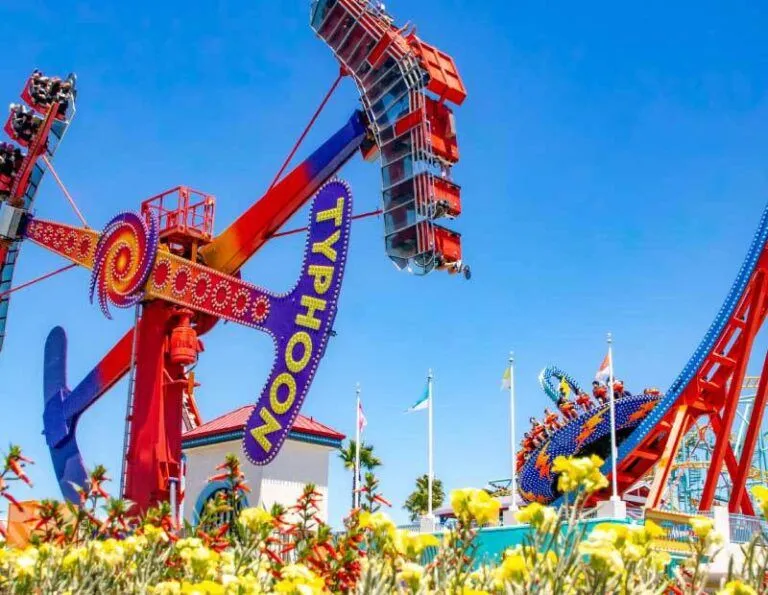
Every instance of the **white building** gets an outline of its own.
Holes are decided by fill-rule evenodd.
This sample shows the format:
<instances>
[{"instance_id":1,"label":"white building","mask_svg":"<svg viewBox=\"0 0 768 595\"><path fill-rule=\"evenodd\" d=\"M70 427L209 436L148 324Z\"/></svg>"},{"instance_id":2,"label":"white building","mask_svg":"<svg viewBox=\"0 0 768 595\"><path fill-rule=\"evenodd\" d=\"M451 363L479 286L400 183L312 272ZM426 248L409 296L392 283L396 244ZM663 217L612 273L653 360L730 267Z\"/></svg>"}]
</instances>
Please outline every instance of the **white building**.
<instances>
[{"instance_id":1,"label":"white building","mask_svg":"<svg viewBox=\"0 0 768 595\"><path fill-rule=\"evenodd\" d=\"M207 482L208 478L216 474L215 467L223 462L226 455L230 453L237 454L251 492L247 495L246 506L263 506L269 509L275 502L288 506L295 504L307 483L314 483L323 497L319 516L326 522L328 514L328 482L330 455L341 446L344 435L312 418L298 415L286 441L276 458L266 466L260 467L252 465L243 454L241 448L244 426L254 407L249 405L223 415L185 433L182 440L182 447L186 463L185 493L183 507L184 519L194 524L208 499L212 498L216 492L225 488L224 482Z\"/></svg>"}]
</instances>

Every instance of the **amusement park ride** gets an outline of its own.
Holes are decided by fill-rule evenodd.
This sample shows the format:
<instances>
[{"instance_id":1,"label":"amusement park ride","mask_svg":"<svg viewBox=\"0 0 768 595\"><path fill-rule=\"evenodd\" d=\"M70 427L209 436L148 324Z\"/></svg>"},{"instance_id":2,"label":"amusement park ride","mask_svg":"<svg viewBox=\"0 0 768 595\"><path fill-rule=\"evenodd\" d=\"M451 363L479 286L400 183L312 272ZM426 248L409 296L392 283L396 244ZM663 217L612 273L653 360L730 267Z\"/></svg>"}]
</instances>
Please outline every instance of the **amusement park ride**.
<instances>
[{"instance_id":1,"label":"amusement park ride","mask_svg":"<svg viewBox=\"0 0 768 595\"><path fill-rule=\"evenodd\" d=\"M695 352L665 394L617 395L615 402L618 451L617 480L620 493L628 490L652 470L652 479L645 504L646 508L658 508L661 504L685 437L696 424L705 420L714 440L698 498L698 510L705 511L712 507L721 477L725 477L731 488L726 499L730 511L753 515L754 508L746 489L748 480L754 476L753 460L768 402L768 356L764 356L763 366L749 410L744 414L744 431L735 450L730 439L755 338L764 323L768 307L768 209L765 209L745 260L720 310ZM609 441L610 437L609 404L598 404L567 421L534 447L518 468L520 491L525 501L556 502L561 498L551 467L555 456L594 453L601 454L606 459L604 471L611 469ZM578 394L578 384L558 370L551 367L542 373L542 383L550 398L557 399L554 380L563 381Z\"/></svg>"},{"instance_id":2,"label":"amusement park ride","mask_svg":"<svg viewBox=\"0 0 768 595\"><path fill-rule=\"evenodd\" d=\"M40 219L31 210L43 174L48 170L60 182L50 162L75 113L75 78L48 78L36 71L23 87L22 98L27 107L15 107L4 130L27 152L10 145L2 145L0 168L0 261L0 340L4 337L13 271L20 248L26 239L92 271L90 292L109 319L109 304L122 308L135 307L135 324L80 383L70 390L66 378L67 338L62 328L53 328L45 344L44 432L61 489L66 499L77 500L75 487L86 482L85 466L75 438L80 416L124 376L130 375L121 494L143 510L160 501L175 501L180 480L182 427L201 423L193 395L195 379L191 369L203 347L199 339L222 318L270 333L276 346L275 363L244 433L243 449L254 464L266 464L276 456L304 400L332 331L353 218L351 193L344 183L331 179L359 149L366 160L380 159L383 183L381 208L387 256L399 267L421 275L437 270L470 275L461 255L460 235L438 223L461 214L460 187L451 180L451 168L459 159L454 116L447 103L460 105L467 95L452 59L404 28L399 30L382 6L361 0L314 0L311 9L311 27L331 49L341 66L340 78L350 76L359 90L363 107L301 164L281 178L303 135L267 192L218 235L213 234L214 196L181 186L144 201L139 214L119 213L99 232L88 227L79 212L81 227ZM313 198L304 261L295 289L279 295L240 280L241 267L282 228L286 221ZM338 84L337 79L307 129Z\"/></svg>"}]
</instances>

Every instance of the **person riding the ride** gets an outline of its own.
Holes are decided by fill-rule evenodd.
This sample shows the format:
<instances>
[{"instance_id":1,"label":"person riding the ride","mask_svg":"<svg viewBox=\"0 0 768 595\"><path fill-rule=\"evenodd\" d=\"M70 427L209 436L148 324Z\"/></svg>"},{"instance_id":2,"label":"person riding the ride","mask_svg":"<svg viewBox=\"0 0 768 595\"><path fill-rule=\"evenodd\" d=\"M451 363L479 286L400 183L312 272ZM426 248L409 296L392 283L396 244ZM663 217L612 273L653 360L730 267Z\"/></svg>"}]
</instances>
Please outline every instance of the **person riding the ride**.
<instances>
[{"instance_id":1,"label":"person riding the ride","mask_svg":"<svg viewBox=\"0 0 768 595\"><path fill-rule=\"evenodd\" d=\"M536 447L540 446L543 442L548 436L546 426L531 416L530 421L532 425L531 430L531 436L533 440Z\"/></svg>"},{"instance_id":2,"label":"person riding the ride","mask_svg":"<svg viewBox=\"0 0 768 595\"><path fill-rule=\"evenodd\" d=\"M592 392L594 397L602 404L607 403L608 399L608 394L607 387L596 380L592 384L593 388Z\"/></svg>"},{"instance_id":3,"label":"person riding the ride","mask_svg":"<svg viewBox=\"0 0 768 595\"><path fill-rule=\"evenodd\" d=\"M574 403L572 401L561 395L561 399L558 399L557 405L565 420L575 419L578 415L576 411Z\"/></svg>"},{"instance_id":4,"label":"person riding the ride","mask_svg":"<svg viewBox=\"0 0 768 595\"><path fill-rule=\"evenodd\" d=\"M551 412L547 407L543 410L545 414L544 423L547 429L553 432L561 428L562 426L559 420L559 414L555 412Z\"/></svg>"},{"instance_id":5,"label":"person riding the ride","mask_svg":"<svg viewBox=\"0 0 768 595\"><path fill-rule=\"evenodd\" d=\"M585 411L589 411L592 407L592 399L586 392L582 391L578 395L575 402Z\"/></svg>"}]
</instances>

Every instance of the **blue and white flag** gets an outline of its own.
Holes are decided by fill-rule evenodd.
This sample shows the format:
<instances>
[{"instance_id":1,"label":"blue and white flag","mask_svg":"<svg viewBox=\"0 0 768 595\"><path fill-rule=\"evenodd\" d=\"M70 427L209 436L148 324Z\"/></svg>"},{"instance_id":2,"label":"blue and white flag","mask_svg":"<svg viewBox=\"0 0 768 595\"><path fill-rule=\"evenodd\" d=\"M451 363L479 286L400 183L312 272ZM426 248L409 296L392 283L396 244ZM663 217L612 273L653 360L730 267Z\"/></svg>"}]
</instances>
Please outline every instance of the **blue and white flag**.
<instances>
[{"instance_id":1,"label":"blue and white flag","mask_svg":"<svg viewBox=\"0 0 768 595\"><path fill-rule=\"evenodd\" d=\"M423 394L417 402L406 411L407 413L427 409L429 406L430 397L429 396L429 386L428 383L424 390Z\"/></svg>"}]
</instances>

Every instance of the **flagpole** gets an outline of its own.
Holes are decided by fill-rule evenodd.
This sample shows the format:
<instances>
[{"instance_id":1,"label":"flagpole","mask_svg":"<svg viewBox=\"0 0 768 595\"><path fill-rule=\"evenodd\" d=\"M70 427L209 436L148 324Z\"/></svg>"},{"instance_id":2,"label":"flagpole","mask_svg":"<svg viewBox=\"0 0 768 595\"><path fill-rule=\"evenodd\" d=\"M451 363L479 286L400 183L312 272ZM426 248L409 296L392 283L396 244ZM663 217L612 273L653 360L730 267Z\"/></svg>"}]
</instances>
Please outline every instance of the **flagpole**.
<instances>
[{"instance_id":1,"label":"flagpole","mask_svg":"<svg viewBox=\"0 0 768 595\"><path fill-rule=\"evenodd\" d=\"M617 459L616 436L615 406L614 383L614 374L612 352L612 334L608 332L607 336L609 367L609 388L610 410L610 428L611 434L610 438L611 442L612 480L612 500L619 500L617 485Z\"/></svg>"},{"instance_id":2,"label":"flagpole","mask_svg":"<svg viewBox=\"0 0 768 595\"><path fill-rule=\"evenodd\" d=\"M360 467L360 396L361 390L360 383L357 383L356 388L356 442L355 463L354 468L356 493L355 491L354 498L355 508L359 508L360 502L360 473L359 475Z\"/></svg>"},{"instance_id":3,"label":"flagpole","mask_svg":"<svg viewBox=\"0 0 768 595\"><path fill-rule=\"evenodd\" d=\"M433 377L431 368L428 373L428 514L428 518L433 518L433 429Z\"/></svg>"},{"instance_id":4,"label":"flagpole","mask_svg":"<svg viewBox=\"0 0 768 595\"><path fill-rule=\"evenodd\" d=\"M509 361L510 383L510 427L511 449L511 468L512 472L511 479L511 493L512 500L509 508L512 512L517 510L516 499L517 489L516 466L516 447L517 449L515 426L515 392L514 369L514 353L510 351Z\"/></svg>"}]
</instances>

